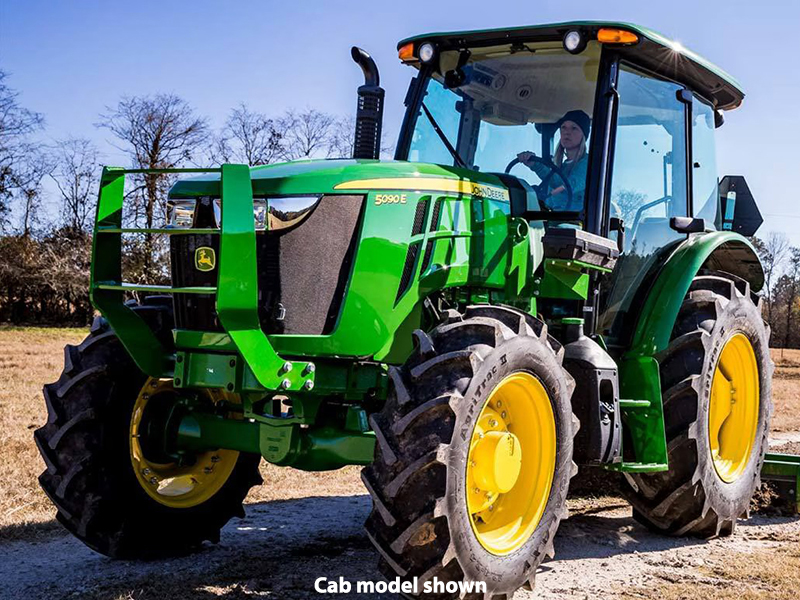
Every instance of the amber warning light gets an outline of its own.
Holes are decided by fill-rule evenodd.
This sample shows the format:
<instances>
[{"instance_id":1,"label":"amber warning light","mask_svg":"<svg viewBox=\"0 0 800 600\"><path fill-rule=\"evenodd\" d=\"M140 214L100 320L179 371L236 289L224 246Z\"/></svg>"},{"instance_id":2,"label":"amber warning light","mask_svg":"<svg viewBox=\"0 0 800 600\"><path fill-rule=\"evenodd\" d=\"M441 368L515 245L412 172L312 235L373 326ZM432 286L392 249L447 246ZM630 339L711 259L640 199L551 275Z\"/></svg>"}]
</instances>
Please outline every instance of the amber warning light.
<instances>
[{"instance_id":1,"label":"amber warning light","mask_svg":"<svg viewBox=\"0 0 800 600\"><path fill-rule=\"evenodd\" d=\"M597 38L600 43L621 44L633 44L638 42L639 38L635 33L626 30L609 28L602 28L598 31Z\"/></svg>"}]
</instances>

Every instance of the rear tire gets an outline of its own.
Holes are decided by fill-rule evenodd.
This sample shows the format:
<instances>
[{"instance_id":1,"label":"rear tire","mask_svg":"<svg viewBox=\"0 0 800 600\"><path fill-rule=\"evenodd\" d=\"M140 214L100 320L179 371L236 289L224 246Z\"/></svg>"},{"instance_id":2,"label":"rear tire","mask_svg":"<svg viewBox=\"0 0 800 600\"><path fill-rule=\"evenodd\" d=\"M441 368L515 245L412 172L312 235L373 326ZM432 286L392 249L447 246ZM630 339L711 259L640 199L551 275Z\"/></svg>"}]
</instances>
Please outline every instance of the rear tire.
<instances>
[{"instance_id":1,"label":"rear tire","mask_svg":"<svg viewBox=\"0 0 800 600\"><path fill-rule=\"evenodd\" d=\"M141 558L183 554L207 540L217 543L220 529L233 516L244 516L242 502L251 486L262 483L258 473L259 455L240 454L233 471L218 492L205 502L190 508L174 509L158 502L145 492L135 474L131 458L130 433L133 407L148 378L137 367L105 320L98 317L85 341L78 346L66 346L64 371L57 382L43 386L48 413L48 422L34 433L34 437L47 468L39 478L42 488L58 509L57 518L69 531L94 550L115 558ZM132 307L167 344L172 328L171 308L157 300L151 305Z\"/></svg>"},{"instance_id":2,"label":"rear tire","mask_svg":"<svg viewBox=\"0 0 800 600\"><path fill-rule=\"evenodd\" d=\"M392 384L384 409L369 419L378 440L375 461L361 473L374 505L365 527L380 556L379 567L388 579L419 577L419 592L424 592L424 583L436 577L441 582L486 582L488 598L510 598L522 584L532 585L537 567L547 555L553 556L553 537L566 510L565 503L569 481L577 469L572 461L573 437L578 428L569 401L575 383L561 365L563 351L539 320L507 307L475 306L429 333L415 332L416 350L403 367L390 369ZM554 430L552 479L548 480L548 490L540 492L542 513L535 526L519 536L519 546L501 554L487 550L473 526L476 517L470 513L467 469L475 427L493 393L509 376L534 376L546 392L544 403L552 411ZM498 517L505 505L497 497ZM525 445L521 454L525 461Z\"/></svg>"},{"instance_id":3,"label":"rear tire","mask_svg":"<svg viewBox=\"0 0 800 600\"><path fill-rule=\"evenodd\" d=\"M772 411L771 390L772 362L769 355L769 331L746 281L724 273L697 276L692 283L674 327L669 348L659 357L670 471L647 474L625 474L630 487L626 494L634 508L633 517L653 530L674 535L690 535L705 538L732 534L738 518L749 516L750 501L759 484ZM748 454L743 452L736 462L738 469L729 468L712 454L713 430L719 436L723 425L710 424L712 399L719 397L712 393L720 357L732 344L743 343L752 347L758 389L755 394L757 404L751 420L753 432ZM738 401L733 390L731 406ZM740 436L749 435L742 426ZM747 402L747 398L738 398L739 403Z\"/></svg>"}]
</instances>

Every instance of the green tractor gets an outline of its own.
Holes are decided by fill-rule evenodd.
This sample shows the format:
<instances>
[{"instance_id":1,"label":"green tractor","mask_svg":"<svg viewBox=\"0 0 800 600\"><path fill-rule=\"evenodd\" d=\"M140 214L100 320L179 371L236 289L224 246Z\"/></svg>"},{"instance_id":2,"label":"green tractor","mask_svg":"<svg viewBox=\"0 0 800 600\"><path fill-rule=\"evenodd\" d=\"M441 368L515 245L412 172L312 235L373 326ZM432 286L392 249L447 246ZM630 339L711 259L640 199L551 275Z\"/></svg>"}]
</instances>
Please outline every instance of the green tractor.
<instances>
[{"instance_id":1,"label":"green tractor","mask_svg":"<svg viewBox=\"0 0 800 600\"><path fill-rule=\"evenodd\" d=\"M365 526L387 577L424 582L484 582L486 598L506 598L533 581L538 565L550 555L572 478L581 464L623 473L636 520L666 534L707 537L730 534L747 510L764 468L772 403L769 337L756 294L763 286L763 269L749 240L762 220L742 177L716 177L714 131L744 97L738 82L715 66L650 30L629 24L579 22L506 29L428 34L399 43L399 60L415 68L394 161L378 160L384 95L373 59L356 47L352 55L366 76L359 93L353 160L308 160L260 167L226 164L178 182L170 190L168 223L158 229L130 229L122 219L125 175L143 171L104 168L94 233L90 296L100 316L83 344L67 347L61 379L43 389L50 419L34 435L47 468L39 479L66 528L90 547L112 557L131 558L182 553L218 536L228 519L244 515L242 500L259 478L259 460L313 472L358 464L373 506ZM122 278L123 235L170 234L171 286L131 284ZM796 485L797 461L773 458L771 471Z\"/></svg>"}]
</instances>

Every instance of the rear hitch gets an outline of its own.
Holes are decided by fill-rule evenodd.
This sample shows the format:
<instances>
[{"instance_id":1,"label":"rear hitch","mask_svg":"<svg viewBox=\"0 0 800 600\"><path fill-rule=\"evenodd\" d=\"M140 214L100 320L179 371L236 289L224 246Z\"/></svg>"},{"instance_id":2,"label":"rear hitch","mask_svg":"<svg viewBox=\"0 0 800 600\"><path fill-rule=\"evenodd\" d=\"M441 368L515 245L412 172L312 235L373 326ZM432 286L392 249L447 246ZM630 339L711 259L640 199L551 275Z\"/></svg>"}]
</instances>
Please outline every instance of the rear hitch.
<instances>
[{"instance_id":1,"label":"rear hitch","mask_svg":"<svg viewBox=\"0 0 800 600\"><path fill-rule=\"evenodd\" d=\"M762 481L768 481L775 484L780 499L790 505L796 513L800 513L800 456L774 453L767 453L764 462L761 473Z\"/></svg>"}]
</instances>

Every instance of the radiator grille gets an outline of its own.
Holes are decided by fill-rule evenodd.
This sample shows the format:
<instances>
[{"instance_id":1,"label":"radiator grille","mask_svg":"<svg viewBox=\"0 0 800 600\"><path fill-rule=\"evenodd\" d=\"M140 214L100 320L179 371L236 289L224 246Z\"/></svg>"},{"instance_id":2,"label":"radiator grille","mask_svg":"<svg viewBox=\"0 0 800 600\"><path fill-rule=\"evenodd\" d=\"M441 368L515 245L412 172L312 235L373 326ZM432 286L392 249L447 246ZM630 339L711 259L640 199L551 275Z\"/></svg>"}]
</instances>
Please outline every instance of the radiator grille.
<instances>
[{"instance_id":1,"label":"radiator grille","mask_svg":"<svg viewBox=\"0 0 800 600\"><path fill-rule=\"evenodd\" d=\"M320 335L332 332L337 322L345 287L350 274L357 240L357 230L363 205L363 196L325 196L307 219L292 230L257 232L257 257L260 319L263 330L267 333ZM173 284L177 286L216 285L217 271L201 272L193 267L194 248L205 245L213 247L219 256L219 236L181 235L171 237L171 259ZM181 294L174 297L177 328L204 331L222 331L216 313L214 296Z\"/></svg>"}]
</instances>

